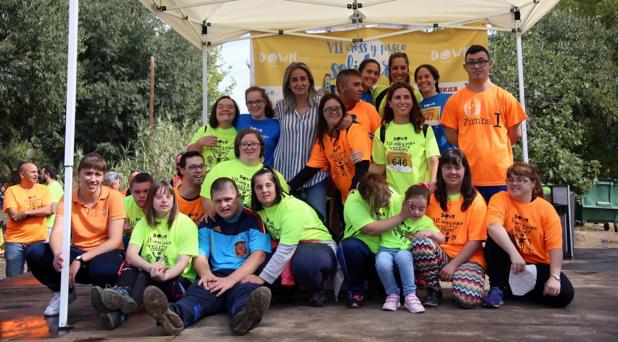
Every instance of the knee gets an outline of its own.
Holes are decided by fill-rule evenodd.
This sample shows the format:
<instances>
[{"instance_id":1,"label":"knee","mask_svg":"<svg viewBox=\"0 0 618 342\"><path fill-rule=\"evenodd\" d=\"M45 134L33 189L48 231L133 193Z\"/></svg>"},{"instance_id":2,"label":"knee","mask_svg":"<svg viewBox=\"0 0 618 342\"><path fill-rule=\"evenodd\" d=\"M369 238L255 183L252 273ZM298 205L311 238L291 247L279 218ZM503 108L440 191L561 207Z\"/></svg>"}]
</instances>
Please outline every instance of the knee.
<instances>
[{"instance_id":1,"label":"knee","mask_svg":"<svg viewBox=\"0 0 618 342\"><path fill-rule=\"evenodd\" d=\"M426 238L417 238L412 241L411 249L411 253L415 256L421 256L429 254L433 254L437 246L433 240Z\"/></svg>"},{"instance_id":2,"label":"knee","mask_svg":"<svg viewBox=\"0 0 618 342\"><path fill-rule=\"evenodd\" d=\"M393 269L393 265L392 258L386 253L380 253L376 256L375 260L375 264L376 270L380 272L383 271L389 271Z\"/></svg>"},{"instance_id":3,"label":"knee","mask_svg":"<svg viewBox=\"0 0 618 342\"><path fill-rule=\"evenodd\" d=\"M406 250L402 250L402 251L397 252L395 256L395 261L397 264L406 263L410 263L411 265L413 258L411 252Z\"/></svg>"},{"instance_id":4,"label":"knee","mask_svg":"<svg viewBox=\"0 0 618 342\"><path fill-rule=\"evenodd\" d=\"M28 248L25 252L25 257L26 259L29 263L38 261L42 259L45 253L46 249L47 243L41 242L40 243L36 243L28 247Z\"/></svg>"}]
</instances>

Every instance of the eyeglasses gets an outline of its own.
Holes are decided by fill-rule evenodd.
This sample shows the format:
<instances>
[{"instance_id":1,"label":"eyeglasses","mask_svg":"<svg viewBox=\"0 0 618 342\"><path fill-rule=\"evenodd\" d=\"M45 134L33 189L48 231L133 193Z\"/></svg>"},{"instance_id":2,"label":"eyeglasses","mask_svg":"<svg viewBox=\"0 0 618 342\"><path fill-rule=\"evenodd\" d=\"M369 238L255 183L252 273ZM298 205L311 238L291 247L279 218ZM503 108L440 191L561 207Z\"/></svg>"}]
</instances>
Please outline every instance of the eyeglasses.
<instances>
[{"instance_id":1,"label":"eyeglasses","mask_svg":"<svg viewBox=\"0 0 618 342\"><path fill-rule=\"evenodd\" d=\"M506 179L507 184L521 184L526 183L530 181L530 179L526 177L510 177Z\"/></svg>"},{"instance_id":2,"label":"eyeglasses","mask_svg":"<svg viewBox=\"0 0 618 342\"><path fill-rule=\"evenodd\" d=\"M257 100L253 101L246 101L247 108L248 107L256 105L254 106L256 106L264 104L265 101L263 100Z\"/></svg>"},{"instance_id":3,"label":"eyeglasses","mask_svg":"<svg viewBox=\"0 0 618 342\"><path fill-rule=\"evenodd\" d=\"M185 168L189 170L192 171L201 171L205 169L205 164L199 164L197 165L190 165Z\"/></svg>"},{"instance_id":4,"label":"eyeglasses","mask_svg":"<svg viewBox=\"0 0 618 342\"><path fill-rule=\"evenodd\" d=\"M255 148L260 146L261 144L258 142L253 142L249 143L241 143L240 146L242 148Z\"/></svg>"},{"instance_id":5,"label":"eyeglasses","mask_svg":"<svg viewBox=\"0 0 618 342\"><path fill-rule=\"evenodd\" d=\"M342 113L342 107L338 106L334 107L328 107L323 109L323 112L328 115L330 115L336 113Z\"/></svg>"},{"instance_id":6,"label":"eyeglasses","mask_svg":"<svg viewBox=\"0 0 618 342\"><path fill-rule=\"evenodd\" d=\"M481 68L487 65L490 61L488 60L480 60L476 61L469 61L465 63L467 66L472 67L481 67Z\"/></svg>"}]
</instances>

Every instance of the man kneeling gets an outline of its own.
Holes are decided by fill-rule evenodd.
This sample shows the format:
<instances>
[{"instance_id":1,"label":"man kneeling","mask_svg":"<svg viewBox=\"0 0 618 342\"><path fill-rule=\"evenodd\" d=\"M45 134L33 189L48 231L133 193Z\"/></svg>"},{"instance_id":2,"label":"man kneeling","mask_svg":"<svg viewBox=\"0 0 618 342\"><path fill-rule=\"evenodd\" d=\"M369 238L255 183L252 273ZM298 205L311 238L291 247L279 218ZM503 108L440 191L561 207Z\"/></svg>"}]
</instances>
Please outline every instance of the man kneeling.
<instances>
[{"instance_id":1,"label":"man kneeling","mask_svg":"<svg viewBox=\"0 0 618 342\"><path fill-rule=\"evenodd\" d=\"M265 262L266 254L271 252L270 239L259 216L249 209L243 206L236 184L230 178L219 178L212 184L211 195L216 208L216 214L214 219L206 217L199 227L199 253L193 263L199 279L188 288L184 296L174 304L169 304L166 296L159 288L152 286L146 288L143 298L146 310L163 328L167 334L177 335L186 327L198 321L203 317L212 315L225 309L232 316L231 329L235 334L244 335L258 324L270 304L271 292L267 287L240 282L244 277L254 273Z\"/></svg>"}]
</instances>

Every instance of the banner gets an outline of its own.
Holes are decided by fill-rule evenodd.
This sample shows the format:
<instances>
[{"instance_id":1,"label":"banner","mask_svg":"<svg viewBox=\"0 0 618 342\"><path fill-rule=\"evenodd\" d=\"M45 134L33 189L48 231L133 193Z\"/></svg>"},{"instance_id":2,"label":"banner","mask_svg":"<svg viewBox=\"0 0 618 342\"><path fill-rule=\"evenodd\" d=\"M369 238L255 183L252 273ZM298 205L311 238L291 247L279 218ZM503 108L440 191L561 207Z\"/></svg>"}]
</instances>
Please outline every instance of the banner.
<instances>
[{"instance_id":1,"label":"banner","mask_svg":"<svg viewBox=\"0 0 618 342\"><path fill-rule=\"evenodd\" d=\"M439 71L441 76L439 84L443 92L454 92L464 86L468 76L463 68L465 51L470 46L476 44L488 46L487 31L452 29L445 29L434 32L413 32L377 40L368 40L356 43L283 35L252 39L252 84L266 88L273 103L282 97L281 84L286 67L292 62L304 62L309 65L316 83L316 87L320 87L325 74L330 74L334 81L339 71L348 68L357 69L359 64L365 59L374 58L381 64L382 75L377 83L387 85L388 59L392 52L404 52L409 56L410 64L411 83L415 83L413 73L418 64L433 64ZM390 29L361 29L355 30L322 34L328 36L352 38L371 37L397 31Z\"/></svg>"}]
</instances>

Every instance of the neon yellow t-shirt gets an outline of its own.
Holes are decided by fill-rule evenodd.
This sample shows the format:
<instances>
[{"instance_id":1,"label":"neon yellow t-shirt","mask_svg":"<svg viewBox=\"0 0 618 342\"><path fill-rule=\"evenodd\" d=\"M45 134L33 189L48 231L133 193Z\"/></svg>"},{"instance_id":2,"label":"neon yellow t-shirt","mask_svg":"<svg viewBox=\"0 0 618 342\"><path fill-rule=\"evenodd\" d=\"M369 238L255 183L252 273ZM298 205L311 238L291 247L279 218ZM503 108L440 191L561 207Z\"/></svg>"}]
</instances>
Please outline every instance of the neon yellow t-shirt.
<instances>
[{"instance_id":1,"label":"neon yellow t-shirt","mask_svg":"<svg viewBox=\"0 0 618 342\"><path fill-rule=\"evenodd\" d=\"M392 193L388 208L381 208L376 215L372 215L369 205L362 197L358 191L353 191L348 197L344 206L344 214L345 228L343 240L350 237L357 238L365 243L373 253L377 252L380 246L380 235L369 235L362 232L362 228L367 225L376 221L382 220L399 214L401 209L402 197L392 189Z\"/></svg>"},{"instance_id":2,"label":"neon yellow t-shirt","mask_svg":"<svg viewBox=\"0 0 618 342\"><path fill-rule=\"evenodd\" d=\"M63 187L62 187L58 181L54 181L54 182L47 184L47 186L49 191L51 203L57 203L59 205L63 205L63 203L58 203L62 198L64 193ZM49 216L48 216L46 220L47 227L53 227L55 220L56 215L54 214Z\"/></svg>"},{"instance_id":3,"label":"neon yellow t-shirt","mask_svg":"<svg viewBox=\"0 0 618 342\"><path fill-rule=\"evenodd\" d=\"M287 195L283 195L281 202L268 208L264 208L258 212L273 240L279 241L279 243L293 245L297 244L301 241L308 241L312 240L323 241L332 241L332 237L322 222L313 208L304 202L292 196Z\"/></svg>"},{"instance_id":4,"label":"neon yellow t-shirt","mask_svg":"<svg viewBox=\"0 0 618 342\"><path fill-rule=\"evenodd\" d=\"M144 217L144 213L143 209L138 206L134 199L132 195L124 197L124 206L126 214L126 218L128 218L132 228L135 228L140 219Z\"/></svg>"},{"instance_id":5,"label":"neon yellow t-shirt","mask_svg":"<svg viewBox=\"0 0 618 342\"><path fill-rule=\"evenodd\" d=\"M239 191L243 198L244 203L250 206L251 196L251 178L256 172L263 168L263 164L261 163L255 166L249 166L244 164L238 159L232 159L218 164L210 171L208 173L201 187L200 196L211 199L210 191L213 182L217 179L223 177L231 178L236 184ZM279 172L276 172L277 175L282 187L285 192L289 192L289 188L285 179Z\"/></svg>"},{"instance_id":6,"label":"neon yellow t-shirt","mask_svg":"<svg viewBox=\"0 0 618 342\"><path fill-rule=\"evenodd\" d=\"M383 144L380 138L381 127L375 132L372 149L372 156L375 163L383 165L386 164L386 174L388 184L400 194L404 194L409 186L423 182L431 181L431 176L429 172L427 159L433 156L441 156L432 129L426 129L426 137L423 131L417 133L411 123L403 124L398 124L391 122L386 125L386 132Z\"/></svg>"},{"instance_id":7,"label":"neon yellow t-shirt","mask_svg":"<svg viewBox=\"0 0 618 342\"><path fill-rule=\"evenodd\" d=\"M233 127L225 129L220 127L216 128L211 128L209 124L201 127L194 135L189 144L193 144L203 137L208 136L216 136L218 139L218 144L214 147L205 147L200 152L204 159L207 171L211 169L216 165L221 162L233 159L235 158L234 149L234 141L238 131Z\"/></svg>"},{"instance_id":8,"label":"neon yellow t-shirt","mask_svg":"<svg viewBox=\"0 0 618 342\"><path fill-rule=\"evenodd\" d=\"M129 244L133 244L141 247L140 255L147 263L156 263L162 256L165 265L170 267L176 264L179 255L188 255L192 257L198 255L198 229L194 222L187 216L179 212L174 221L171 228L168 228L167 220L156 220L155 227L150 227L145 218L141 219L135 226L130 239ZM196 273L192 268L192 259L181 273L182 276L192 281L196 279Z\"/></svg>"},{"instance_id":9,"label":"neon yellow t-shirt","mask_svg":"<svg viewBox=\"0 0 618 342\"><path fill-rule=\"evenodd\" d=\"M416 221L409 218L404 221L403 223L381 235L381 242L380 247L407 250L411 248L411 242L407 235L416 233L423 230L430 230L439 234L440 231L434 224L432 219L425 215Z\"/></svg>"}]
</instances>

